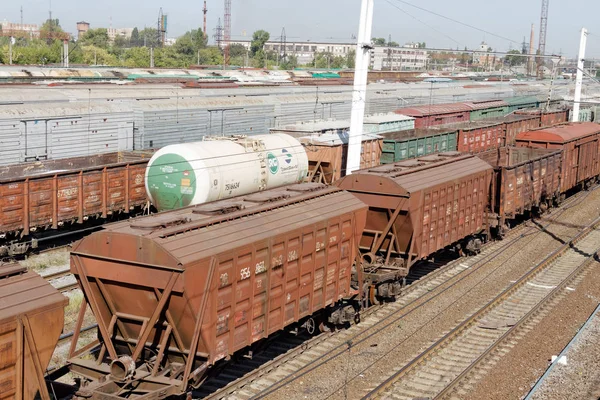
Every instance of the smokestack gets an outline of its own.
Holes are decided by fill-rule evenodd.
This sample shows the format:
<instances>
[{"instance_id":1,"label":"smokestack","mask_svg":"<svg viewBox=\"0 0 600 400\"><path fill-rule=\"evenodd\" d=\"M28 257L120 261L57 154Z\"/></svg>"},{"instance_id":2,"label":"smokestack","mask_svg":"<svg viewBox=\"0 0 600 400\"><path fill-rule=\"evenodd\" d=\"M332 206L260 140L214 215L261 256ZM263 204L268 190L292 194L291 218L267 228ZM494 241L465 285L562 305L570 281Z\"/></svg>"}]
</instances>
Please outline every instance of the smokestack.
<instances>
[{"instance_id":1,"label":"smokestack","mask_svg":"<svg viewBox=\"0 0 600 400\"><path fill-rule=\"evenodd\" d=\"M529 50L529 54L533 54L534 52L534 24L531 25L530 43ZM527 67L527 71L528 75L532 76L534 71L534 59L533 57L529 57Z\"/></svg>"}]
</instances>

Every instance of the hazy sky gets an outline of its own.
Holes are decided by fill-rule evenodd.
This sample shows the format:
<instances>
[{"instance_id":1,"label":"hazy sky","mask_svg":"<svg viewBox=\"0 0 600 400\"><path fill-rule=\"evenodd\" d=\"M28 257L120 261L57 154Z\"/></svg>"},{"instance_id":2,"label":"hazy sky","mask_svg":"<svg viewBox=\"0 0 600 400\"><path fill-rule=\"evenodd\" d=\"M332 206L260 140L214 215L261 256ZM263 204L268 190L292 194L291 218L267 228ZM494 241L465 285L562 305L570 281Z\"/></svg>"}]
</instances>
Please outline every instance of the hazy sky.
<instances>
[{"instance_id":1,"label":"hazy sky","mask_svg":"<svg viewBox=\"0 0 600 400\"><path fill-rule=\"evenodd\" d=\"M499 38L447 20L420 10L398 0L375 0L373 36L386 37L391 34L393 40L402 44L409 41L425 41L429 47L475 48L484 39L494 50L508 50L509 46L520 49L524 35L529 42L531 23L535 24L535 48L538 41L541 0L505 0L501 1L479 0L409 0L408 2L486 30L507 39ZM273 38L279 37L284 26L288 40L351 40L351 35L357 31L360 5L360 0L232 0L232 39L239 39L250 36L255 29L267 29ZM168 37L176 37L190 29L202 26L202 14L203 0L190 1L128 0L52 0L53 18L59 18L62 26L67 32L76 32L75 23L80 20L90 22L93 27L108 27L112 18L112 27L155 26L160 6L168 16ZM588 37L588 56L600 58L600 30L596 31L600 17L600 0L550 0L546 53L560 53L572 57L576 55L579 44L579 31L583 25L593 34ZM0 11L0 20L20 21L20 6L24 6L24 23L39 23L47 18L50 0L0 0L2 4ZM208 0L208 25L212 39L213 29L223 12L223 0Z\"/></svg>"}]
</instances>

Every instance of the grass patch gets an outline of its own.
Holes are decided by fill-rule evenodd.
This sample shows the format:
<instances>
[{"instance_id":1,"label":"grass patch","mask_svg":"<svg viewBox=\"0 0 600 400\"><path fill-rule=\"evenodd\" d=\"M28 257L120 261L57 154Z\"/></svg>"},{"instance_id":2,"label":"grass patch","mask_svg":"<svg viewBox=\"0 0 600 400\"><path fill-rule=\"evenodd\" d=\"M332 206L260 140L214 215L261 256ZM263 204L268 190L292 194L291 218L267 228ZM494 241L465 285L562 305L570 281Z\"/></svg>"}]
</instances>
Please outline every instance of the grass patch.
<instances>
[{"instance_id":1,"label":"grass patch","mask_svg":"<svg viewBox=\"0 0 600 400\"><path fill-rule=\"evenodd\" d=\"M34 271L39 272L51 267L64 266L69 266L69 251L66 249L59 249L61 250L52 251L28 257L27 259L20 262L23 266L29 269Z\"/></svg>"}]
</instances>

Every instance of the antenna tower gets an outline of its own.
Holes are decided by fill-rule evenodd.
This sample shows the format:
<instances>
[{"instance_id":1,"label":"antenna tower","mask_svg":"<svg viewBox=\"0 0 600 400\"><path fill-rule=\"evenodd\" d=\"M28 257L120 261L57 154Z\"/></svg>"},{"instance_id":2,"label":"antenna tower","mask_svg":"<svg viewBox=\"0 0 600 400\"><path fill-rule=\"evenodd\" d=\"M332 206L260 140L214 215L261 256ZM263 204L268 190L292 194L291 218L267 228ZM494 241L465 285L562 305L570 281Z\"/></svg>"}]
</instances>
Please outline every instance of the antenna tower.
<instances>
[{"instance_id":1,"label":"antenna tower","mask_svg":"<svg viewBox=\"0 0 600 400\"><path fill-rule=\"evenodd\" d=\"M204 2L203 14L204 14L203 26L203 30L204 38L208 37L207 36L207 4L206 0Z\"/></svg>"},{"instance_id":2,"label":"antenna tower","mask_svg":"<svg viewBox=\"0 0 600 400\"><path fill-rule=\"evenodd\" d=\"M547 24L548 16L549 0L542 0L542 5L540 23L539 46L538 51L540 56L545 55L546 42ZM538 78L542 79L543 75L544 59L539 56L537 64L537 74Z\"/></svg>"},{"instance_id":3,"label":"antenna tower","mask_svg":"<svg viewBox=\"0 0 600 400\"><path fill-rule=\"evenodd\" d=\"M218 48L221 48L223 37L223 28L221 24L221 20L219 17L217 27L213 30L215 30L215 34L214 37Z\"/></svg>"},{"instance_id":4,"label":"antenna tower","mask_svg":"<svg viewBox=\"0 0 600 400\"><path fill-rule=\"evenodd\" d=\"M229 65L230 58L229 53L230 49L231 31L231 0L224 0L224 39L225 43L224 60L224 65Z\"/></svg>"}]
</instances>

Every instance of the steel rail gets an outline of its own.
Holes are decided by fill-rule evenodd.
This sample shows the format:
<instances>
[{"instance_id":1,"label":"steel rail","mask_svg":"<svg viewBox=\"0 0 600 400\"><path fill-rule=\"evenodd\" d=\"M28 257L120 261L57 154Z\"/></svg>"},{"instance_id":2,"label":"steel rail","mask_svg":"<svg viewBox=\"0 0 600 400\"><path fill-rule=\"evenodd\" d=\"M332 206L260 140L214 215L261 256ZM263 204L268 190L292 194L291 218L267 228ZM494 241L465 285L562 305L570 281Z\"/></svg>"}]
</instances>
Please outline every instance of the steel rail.
<instances>
[{"instance_id":1,"label":"steel rail","mask_svg":"<svg viewBox=\"0 0 600 400\"><path fill-rule=\"evenodd\" d=\"M588 236L600 222L600 217L597 218L573 238L554 251L534 267L508 288L503 291L493 299L464 321L442 337L411 361L362 398L369 399L380 397L394 384L428 360L432 358L434 354L444 348L453 340L474 324L478 320L489 312L537 275L544 270L581 240ZM556 294L559 287L563 287L561 284L550 293ZM451 383L453 387L458 383L458 379ZM595 254L588 257L587 261L594 258ZM527 320L530 315L531 311L526 316ZM444 392L445 395L450 392ZM436 398L440 397L439 393ZM479 362L479 358L475 362Z\"/></svg>"}]
</instances>

